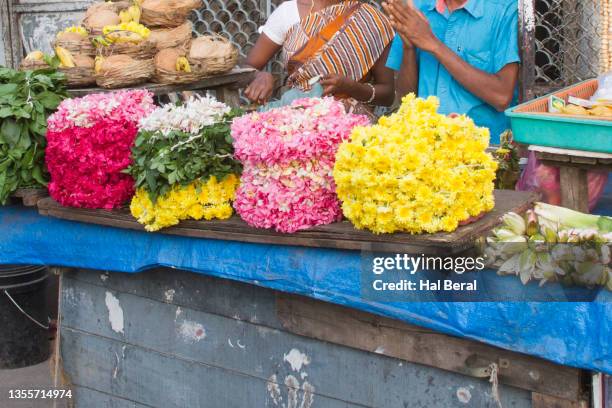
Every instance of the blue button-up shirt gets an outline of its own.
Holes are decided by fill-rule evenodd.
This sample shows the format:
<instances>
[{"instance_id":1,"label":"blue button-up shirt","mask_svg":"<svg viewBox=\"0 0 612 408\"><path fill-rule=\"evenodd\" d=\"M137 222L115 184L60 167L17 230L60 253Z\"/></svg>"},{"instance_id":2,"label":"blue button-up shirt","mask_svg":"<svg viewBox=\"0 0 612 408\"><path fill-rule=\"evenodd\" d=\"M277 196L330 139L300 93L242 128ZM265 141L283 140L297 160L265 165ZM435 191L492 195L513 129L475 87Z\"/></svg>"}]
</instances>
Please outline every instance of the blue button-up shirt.
<instances>
[{"instance_id":1,"label":"blue button-up shirt","mask_svg":"<svg viewBox=\"0 0 612 408\"><path fill-rule=\"evenodd\" d=\"M450 13L436 11L436 0L415 0L415 4L425 15L429 21L433 32L443 43L474 67L489 73L496 73L509 63L519 62L518 33L518 7L517 0L468 0L465 6ZM494 108L467 90L453 78L449 72L428 52L417 50L417 59L419 67L418 95L422 97L433 95L440 99L440 112L444 114L455 113L468 115L480 126L488 127L491 132L491 143L499 143L499 135L510 126L503 112L499 112ZM399 70L403 55L403 42L397 35L392 44L387 66L395 70Z\"/></svg>"}]
</instances>

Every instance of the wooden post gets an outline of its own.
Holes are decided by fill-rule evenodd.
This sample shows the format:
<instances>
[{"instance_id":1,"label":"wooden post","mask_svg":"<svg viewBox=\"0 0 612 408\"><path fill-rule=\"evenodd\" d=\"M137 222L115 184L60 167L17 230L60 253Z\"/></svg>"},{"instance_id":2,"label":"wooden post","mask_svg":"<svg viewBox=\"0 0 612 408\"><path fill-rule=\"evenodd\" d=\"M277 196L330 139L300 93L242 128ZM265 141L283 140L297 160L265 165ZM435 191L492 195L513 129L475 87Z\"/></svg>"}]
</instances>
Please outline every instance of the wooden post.
<instances>
[{"instance_id":1,"label":"wooden post","mask_svg":"<svg viewBox=\"0 0 612 408\"><path fill-rule=\"evenodd\" d=\"M519 33L519 40L521 45L520 49L521 53L521 65L519 79L519 97L521 102L529 100L535 97L534 87L536 74L535 59L536 50L535 35L535 24L536 20L535 13L535 0L519 0Z\"/></svg>"},{"instance_id":2,"label":"wooden post","mask_svg":"<svg viewBox=\"0 0 612 408\"><path fill-rule=\"evenodd\" d=\"M238 89L225 86L214 89L218 100L232 107L238 107L240 104L240 97Z\"/></svg>"},{"instance_id":3,"label":"wooden post","mask_svg":"<svg viewBox=\"0 0 612 408\"><path fill-rule=\"evenodd\" d=\"M588 408L588 403L585 401L571 401L548 395L532 392L532 408Z\"/></svg>"},{"instance_id":4,"label":"wooden post","mask_svg":"<svg viewBox=\"0 0 612 408\"><path fill-rule=\"evenodd\" d=\"M564 166L560 166L560 179L562 206L586 213L588 212L588 190L587 171L583 168Z\"/></svg>"}]
</instances>

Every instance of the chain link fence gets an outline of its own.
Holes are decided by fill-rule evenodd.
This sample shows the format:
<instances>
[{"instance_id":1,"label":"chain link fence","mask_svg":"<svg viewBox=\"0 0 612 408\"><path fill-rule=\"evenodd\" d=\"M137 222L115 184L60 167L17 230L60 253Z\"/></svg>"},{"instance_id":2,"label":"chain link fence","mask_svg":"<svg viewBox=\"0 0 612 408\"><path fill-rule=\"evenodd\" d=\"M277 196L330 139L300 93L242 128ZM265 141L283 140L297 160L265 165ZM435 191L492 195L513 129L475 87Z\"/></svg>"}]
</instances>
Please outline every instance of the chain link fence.
<instances>
[{"instance_id":1,"label":"chain link fence","mask_svg":"<svg viewBox=\"0 0 612 408\"><path fill-rule=\"evenodd\" d=\"M536 69L532 84L524 83L523 87L532 89L535 95L540 95L551 91L597 75L599 70L600 50L600 24L601 2L610 0L535 0L533 9L535 21L535 52L534 61L523 61ZM223 34L232 40L245 56L258 38L258 27L265 23L267 16L284 0L204 0L204 7L193 15L195 30L200 33L215 32ZM283 68L277 59L269 65L273 73L282 74ZM378 4L377 0L370 3Z\"/></svg>"},{"instance_id":2,"label":"chain link fence","mask_svg":"<svg viewBox=\"0 0 612 408\"><path fill-rule=\"evenodd\" d=\"M535 7L535 94L539 95L598 75L600 66L601 35L600 25L601 6L603 2L592 0L535 0Z\"/></svg>"}]
</instances>

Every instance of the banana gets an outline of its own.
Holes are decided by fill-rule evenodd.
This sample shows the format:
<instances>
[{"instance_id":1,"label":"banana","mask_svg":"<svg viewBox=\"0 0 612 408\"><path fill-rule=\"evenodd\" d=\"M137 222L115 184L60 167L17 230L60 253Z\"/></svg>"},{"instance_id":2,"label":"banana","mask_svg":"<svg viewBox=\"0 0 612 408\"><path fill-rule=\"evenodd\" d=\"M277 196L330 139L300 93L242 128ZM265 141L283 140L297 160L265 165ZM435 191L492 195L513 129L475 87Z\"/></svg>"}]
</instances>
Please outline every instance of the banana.
<instances>
[{"instance_id":1,"label":"banana","mask_svg":"<svg viewBox=\"0 0 612 408\"><path fill-rule=\"evenodd\" d=\"M25 58L26 61L42 61L44 57L44 55L42 51L37 50L29 53Z\"/></svg>"},{"instance_id":2,"label":"banana","mask_svg":"<svg viewBox=\"0 0 612 408\"><path fill-rule=\"evenodd\" d=\"M120 11L119 15L121 23L129 23L131 20L132 22L132 16L129 10L123 10L121 11Z\"/></svg>"},{"instance_id":3,"label":"banana","mask_svg":"<svg viewBox=\"0 0 612 408\"><path fill-rule=\"evenodd\" d=\"M150 34L150 30L141 24L137 23L134 20L126 23L125 22L118 25L111 25L103 27L103 33L107 39L113 42L138 42L148 38Z\"/></svg>"},{"instance_id":4,"label":"banana","mask_svg":"<svg viewBox=\"0 0 612 408\"><path fill-rule=\"evenodd\" d=\"M128 8L128 11L131 15L131 20L138 24L139 22L140 24L141 12L141 8L136 3Z\"/></svg>"},{"instance_id":5,"label":"banana","mask_svg":"<svg viewBox=\"0 0 612 408\"><path fill-rule=\"evenodd\" d=\"M70 52L68 51L64 48L57 46L59 47L55 47L55 52L60 61L60 67L67 68L71 68L75 67L74 59L73 58Z\"/></svg>"},{"instance_id":6,"label":"banana","mask_svg":"<svg viewBox=\"0 0 612 408\"><path fill-rule=\"evenodd\" d=\"M109 40L114 43L137 43L143 40L143 37L139 34L135 32L127 31L120 31L116 32L111 32L105 37Z\"/></svg>"},{"instance_id":7,"label":"banana","mask_svg":"<svg viewBox=\"0 0 612 408\"><path fill-rule=\"evenodd\" d=\"M85 28L81 26L71 26L63 30L63 32L67 32L76 33L82 36L87 36L87 32Z\"/></svg>"},{"instance_id":8,"label":"banana","mask_svg":"<svg viewBox=\"0 0 612 408\"><path fill-rule=\"evenodd\" d=\"M176 70L189 73L192 72L190 64L186 57L181 57L177 59L176 66Z\"/></svg>"},{"instance_id":9,"label":"banana","mask_svg":"<svg viewBox=\"0 0 612 408\"><path fill-rule=\"evenodd\" d=\"M96 74L100 73L102 65L104 61L104 58L100 56L97 56L95 59L94 70Z\"/></svg>"}]
</instances>

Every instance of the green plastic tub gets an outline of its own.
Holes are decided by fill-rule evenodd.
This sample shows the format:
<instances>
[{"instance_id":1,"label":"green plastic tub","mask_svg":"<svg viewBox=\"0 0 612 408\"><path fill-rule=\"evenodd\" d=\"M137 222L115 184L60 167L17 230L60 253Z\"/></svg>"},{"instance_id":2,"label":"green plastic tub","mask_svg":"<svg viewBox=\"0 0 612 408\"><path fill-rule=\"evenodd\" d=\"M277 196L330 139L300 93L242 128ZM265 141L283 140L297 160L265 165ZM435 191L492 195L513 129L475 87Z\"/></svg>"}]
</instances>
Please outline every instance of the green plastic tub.
<instances>
[{"instance_id":1,"label":"green plastic tub","mask_svg":"<svg viewBox=\"0 0 612 408\"><path fill-rule=\"evenodd\" d=\"M505 114L510 119L514 140L520 143L569 149L608 153L612 153L612 121L606 120L586 119L576 116L564 115L566 116L546 114L550 94L506 110ZM597 80L589 80L554 93L554 95L566 99L570 95L583 98L589 98L597 88Z\"/></svg>"}]
</instances>

